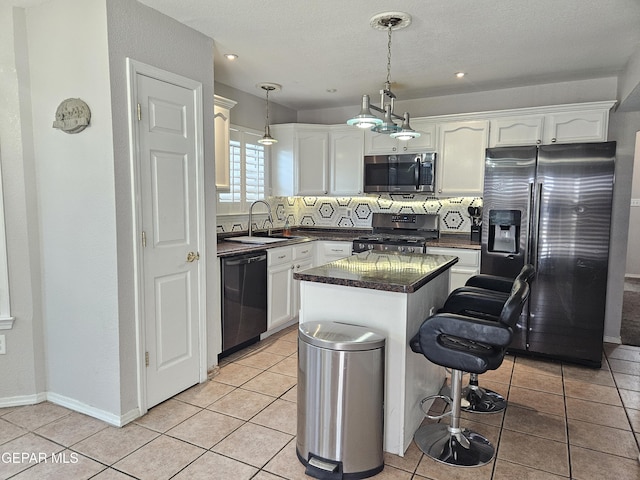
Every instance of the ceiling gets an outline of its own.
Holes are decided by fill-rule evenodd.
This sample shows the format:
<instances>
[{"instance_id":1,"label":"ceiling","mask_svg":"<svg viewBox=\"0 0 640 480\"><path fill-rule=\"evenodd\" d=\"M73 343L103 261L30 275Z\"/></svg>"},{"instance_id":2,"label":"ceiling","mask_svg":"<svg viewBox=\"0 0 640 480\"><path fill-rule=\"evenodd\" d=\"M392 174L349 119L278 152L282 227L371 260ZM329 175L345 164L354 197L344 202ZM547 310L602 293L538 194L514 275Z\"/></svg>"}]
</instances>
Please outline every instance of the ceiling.
<instances>
[{"instance_id":1,"label":"ceiling","mask_svg":"<svg viewBox=\"0 0 640 480\"><path fill-rule=\"evenodd\" d=\"M387 34L368 25L371 17L381 12L399 11L411 14L412 22L407 28L392 33L391 87L400 100L511 87L613 76L622 72L630 56L640 48L640 0L321 0L138 0L215 39L215 80L260 97L265 93L255 87L258 82L273 82L283 85L282 90L269 95L272 101L297 110L359 104L362 94L369 93L378 104L379 92L386 78ZM231 63L222 56L233 52L240 57ZM468 73L462 80L454 77L459 70Z\"/></svg>"},{"instance_id":2,"label":"ceiling","mask_svg":"<svg viewBox=\"0 0 640 480\"><path fill-rule=\"evenodd\" d=\"M271 101L296 110L303 110L359 104L362 94L367 93L379 104L379 91L386 79L387 33L371 28L369 19L380 12L399 11L412 15L409 27L393 32L391 70L392 89L400 100L566 81L615 76L622 72L632 54L640 49L640 0L287 0L138 0L214 39L215 81L261 97L265 93L255 85L266 81L281 84L283 89L270 95ZM15 5L30 6L44 0L12 0ZM235 53L240 57L232 63L223 57L224 53ZM468 73L462 80L454 77L458 70Z\"/></svg>"}]
</instances>

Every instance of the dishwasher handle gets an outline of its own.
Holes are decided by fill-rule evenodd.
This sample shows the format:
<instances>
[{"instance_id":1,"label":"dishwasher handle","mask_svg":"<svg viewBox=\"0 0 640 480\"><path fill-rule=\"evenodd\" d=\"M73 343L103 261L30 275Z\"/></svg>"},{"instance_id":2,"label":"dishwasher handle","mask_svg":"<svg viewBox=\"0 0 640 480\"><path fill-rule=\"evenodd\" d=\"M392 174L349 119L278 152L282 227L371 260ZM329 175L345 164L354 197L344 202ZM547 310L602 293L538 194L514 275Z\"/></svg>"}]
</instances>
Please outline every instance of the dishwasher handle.
<instances>
[{"instance_id":1,"label":"dishwasher handle","mask_svg":"<svg viewBox=\"0 0 640 480\"><path fill-rule=\"evenodd\" d=\"M231 266L244 265L252 263L261 261L265 261L267 257L266 253L261 255L251 256L244 256L237 258L225 259L224 264L227 266Z\"/></svg>"}]
</instances>

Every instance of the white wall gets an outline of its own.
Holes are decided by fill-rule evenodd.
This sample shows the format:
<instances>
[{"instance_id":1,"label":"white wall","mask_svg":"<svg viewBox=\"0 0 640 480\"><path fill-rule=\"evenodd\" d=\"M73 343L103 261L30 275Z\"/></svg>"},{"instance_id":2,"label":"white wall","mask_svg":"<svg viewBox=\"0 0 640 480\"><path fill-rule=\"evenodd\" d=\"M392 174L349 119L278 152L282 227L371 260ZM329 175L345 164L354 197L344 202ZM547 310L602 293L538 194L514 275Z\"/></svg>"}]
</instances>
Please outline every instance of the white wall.
<instances>
[{"instance_id":1,"label":"white wall","mask_svg":"<svg viewBox=\"0 0 640 480\"><path fill-rule=\"evenodd\" d=\"M265 125L266 105L266 100L264 95L260 96L260 92L265 92L256 88L255 96L221 83L215 82L215 88L216 94L221 96L238 102L232 109L230 113L232 124L246 127L258 130L263 130ZM277 102L277 92L271 92L269 100L269 108L270 124L291 123L297 121L297 113L296 111L280 105Z\"/></svg>"},{"instance_id":2,"label":"white wall","mask_svg":"<svg viewBox=\"0 0 640 480\"><path fill-rule=\"evenodd\" d=\"M627 246L626 269L626 275L631 277L640 278L640 207L631 207L629 217L629 228ZM631 198L640 199L640 125L639 130L636 134L634 160L631 192Z\"/></svg>"},{"instance_id":3,"label":"white wall","mask_svg":"<svg viewBox=\"0 0 640 480\"><path fill-rule=\"evenodd\" d=\"M0 404L34 403L39 400L38 393L45 391L44 353L41 293L40 286L40 260L32 135L31 128L31 111L25 16L25 10L11 7L8 2L1 2L0 7L0 165L3 183L1 191L4 201L11 302L11 313L16 319L13 329L1 331L5 335L7 353L0 358Z\"/></svg>"},{"instance_id":4,"label":"white wall","mask_svg":"<svg viewBox=\"0 0 640 480\"><path fill-rule=\"evenodd\" d=\"M624 111L633 111L640 110L640 47L634 55L630 58L624 71L620 76L618 84L619 92L619 97L621 104L620 109Z\"/></svg>"},{"instance_id":5,"label":"white wall","mask_svg":"<svg viewBox=\"0 0 640 480\"><path fill-rule=\"evenodd\" d=\"M132 250L133 235L126 77L126 56L202 82L205 113L213 111L213 40L155 11L131 0L57 0L24 10L11 8L3 2L0 9L0 155L3 177L13 314L17 318L13 329L6 333L8 354L0 359L0 404L33 403L47 398L112 422L131 419L137 410L137 363ZM83 132L72 136L51 128L59 102L69 97L81 97L92 109L91 125ZM215 189L207 188L207 271L215 272ZM213 135L204 135L205 185L214 185ZM219 283L213 274L208 284L207 303L214 304ZM204 115L205 133L214 131L212 115Z\"/></svg>"},{"instance_id":6,"label":"white wall","mask_svg":"<svg viewBox=\"0 0 640 480\"><path fill-rule=\"evenodd\" d=\"M606 315L604 336L611 341L619 340L624 283L624 279L626 267L625 256L623 252L627 252L627 247L632 177L636 132L640 129L640 112L613 112L610 117L609 139L617 141L616 156L616 171L611 228L611 233Z\"/></svg>"},{"instance_id":7,"label":"white wall","mask_svg":"<svg viewBox=\"0 0 640 480\"><path fill-rule=\"evenodd\" d=\"M616 99L617 89L617 77L607 77L598 79L531 86L456 95L439 96L413 100L402 100L402 95L396 92L400 100L396 102L396 112L408 111L414 117L476 112L548 105L575 103ZM337 124L344 123L360 110L359 98L354 100L354 104L349 106L316 110L299 111L297 121L303 123L316 123ZM374 103L378 102L376 94L372 96Z\"/></svg>"},{"instance_id":8,"label":"white wall","mask_svg":"<svg viewBox=\"0 0 640 480\"><path fill-rule=\"evenodd\" d=\"M57 0L27 10L27 21L36 182L40 217L47 377L48 395L56 398L59 403L73 402L105 412L119 413L118 293L114 177L105 0ZM91 126L81 133L70 135L51 127L60 101L71 97L83 99L92 110Z\"/></svg>"}]
</instances>

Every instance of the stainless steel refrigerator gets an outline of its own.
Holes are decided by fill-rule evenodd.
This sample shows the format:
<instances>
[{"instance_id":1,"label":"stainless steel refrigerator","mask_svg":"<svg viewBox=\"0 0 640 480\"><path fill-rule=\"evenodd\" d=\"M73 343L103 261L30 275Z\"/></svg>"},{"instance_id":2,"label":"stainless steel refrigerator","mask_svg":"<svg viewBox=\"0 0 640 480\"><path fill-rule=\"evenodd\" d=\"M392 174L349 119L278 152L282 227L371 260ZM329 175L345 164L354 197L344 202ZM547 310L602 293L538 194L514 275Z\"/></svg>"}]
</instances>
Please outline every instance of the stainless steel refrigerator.
<instances>
[{"instance_id":1,"label":"stainless steel refrigerator","mask_svg":"<svg viewBox=\"0 0 640 480\"><path fill-rule=\"evenodd\" d=\"M489 148L486 155L481 246L481 273L515 277L525 263L533 263L538 274L532 285L529 301L517 326L510 349L599 367L601 363L605 310L611 215L615 162L615 142Z\"/></svg>"}]
</instances>

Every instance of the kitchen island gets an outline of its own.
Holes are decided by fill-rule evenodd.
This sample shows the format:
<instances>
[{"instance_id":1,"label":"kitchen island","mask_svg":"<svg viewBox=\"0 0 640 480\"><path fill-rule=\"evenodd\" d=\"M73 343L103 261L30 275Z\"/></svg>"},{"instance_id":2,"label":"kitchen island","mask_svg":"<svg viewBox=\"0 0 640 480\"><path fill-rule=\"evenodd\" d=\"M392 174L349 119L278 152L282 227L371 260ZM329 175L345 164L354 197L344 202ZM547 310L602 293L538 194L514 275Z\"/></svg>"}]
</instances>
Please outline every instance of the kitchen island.
<instances>
[{"instance_id":1,"label":"kitchen island","mask_svg":"<svg viewBox=\"0 0 640 480\"><path fill-rule=\"evenodd\" d=\"M441 255L376 253L371 251L358 254L318 267L295 273L294 278L301 281L300 323L315 321L335 321L368 327L386 336L385 386L384 451L403 456L424 416L419 403L425 396L438 394L445 377L445 369L429 362L426 358L411 351L408 342L425 319L443 305L448 294L449 269L458 261L457 257Z\"/></svg>"}]
</instances>

